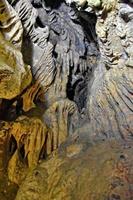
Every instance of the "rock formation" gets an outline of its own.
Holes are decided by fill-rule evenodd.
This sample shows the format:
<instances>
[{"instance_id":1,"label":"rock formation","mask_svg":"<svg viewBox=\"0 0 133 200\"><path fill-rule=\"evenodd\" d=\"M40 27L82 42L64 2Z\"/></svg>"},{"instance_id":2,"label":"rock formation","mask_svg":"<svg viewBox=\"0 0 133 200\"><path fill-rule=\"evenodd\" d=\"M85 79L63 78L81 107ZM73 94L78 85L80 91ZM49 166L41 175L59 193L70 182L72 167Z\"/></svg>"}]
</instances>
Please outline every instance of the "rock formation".
<instances>
[{"instance_id":1,"label":"rock formation","mask_svg":"<svg viewBox=\"0 0 133 200\"><path fill-rule=\"evenodd\" d=\"M133 52L132 54L133 44L132 26L133 20L133 2L128 0L65 0L67 1L59 0L54 1L46 0L1 0L0 5L0 103L0 200L7 200L111 200L129 200L133 199L133 161L132 157L133 131Z\"/></svg>"}]
</instances>

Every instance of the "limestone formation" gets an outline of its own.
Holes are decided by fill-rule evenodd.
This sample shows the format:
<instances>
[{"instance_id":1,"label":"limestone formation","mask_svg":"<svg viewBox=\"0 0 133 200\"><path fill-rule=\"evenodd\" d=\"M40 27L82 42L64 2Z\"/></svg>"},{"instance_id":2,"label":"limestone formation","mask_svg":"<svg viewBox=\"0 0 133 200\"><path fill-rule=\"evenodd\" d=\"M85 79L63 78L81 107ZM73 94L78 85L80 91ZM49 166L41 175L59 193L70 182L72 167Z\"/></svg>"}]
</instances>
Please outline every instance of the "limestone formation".
<instances>
[{"instance_id":1,"label":"limestone formation","mask_svg":"<svg viewBox=\"0 0 133 200\"><path fill-rule=\"evenodd\" d=\"M98 17L97 24L97 34L99 38L99 42L101 54L101 59L96 72L95 77L96 77L92 86L90 98L88 102L90 119L92 121L91 125L96 136L103 133L105 138L111 137L120 138L127 140L132 138L133 129L132 122L132 111L133 107L132 102L133 71L128 65L127 63L132 61L132 57L131 53L132 45L130 32L132 20L131 17L128 21L124 21L122 13L124 8L128 17L131 13L132 7L124 3L116 4L117 13L115 9L108 11L108 12L105 18L104 14ZM102 78L102 82L98 80ZM97 85L98 81L99 81L100 85ZM99 122L99 126L95 125Z\"/></svg>"},{"instance_id":2,"label":"limestone formation","mask_svg":"<svg viewBox=\"0 0 133 200\"><path fill-rule=\"evenodd\" d=\"M21 182L25 177L27 170L32 167L37 165L37 164L41 158L47 156L51 148L52 150L52 142L50 147L48 144L52 141L50 141L51 139L50 137L52 133L51 132L47 127L47 126L42 124L41 120L40 120L36 118L30 118L30 119L24 116L19 117L15 122L11 123L10 124L10 151L12 151L12 146L16 145L11 153L11 158L9 159L8 168L8 174L10 179L17 184Z\"/></svg>"},{"instance_id":3,"label":"limestone formation","mask_svg":"<svg viewBox=\"0 0 133 200\"><path fill-rule=\"evenodd\" d=\"M30 83L32 78L31 75L30 68L29 66L24 64L21 52L20 52L22 40L22 33L23 31L21 22L17 14L13 8L9 5L7 1L3 0L0 3L0 55L0 81L1 79L0 86L0 98L11 99L19 95Z\"/></svg>"},{"instance_id":4,"label":"limestone formation","mask_svg":"<svg viewBox=\"0 0 133 200\"><path fill-rule=\"evenodd\" d=\"M133 2L129 0L59 0L53 1L49 0L1 0L0 5L0 127L0 200L98 200L133 200L133 161L132 157L133 145L133 47L133 37L132 33L133 17Z\"/></svg>"},{"instance_id":5,"label":"limestone formation","mask_svg":"<svg viewBox=\"0 0 133 200\"><path fill-rule=\"evenodd\" d=\"M0 39L0 75L1 79L0 88L0 98L9 99L15 98L17 96L30 84L32 78L31 75L30 66L24 64L21 52L17 49L15 49L15 47L3 38L2 34L1 32Z\"/></svg>"}]
</instances>

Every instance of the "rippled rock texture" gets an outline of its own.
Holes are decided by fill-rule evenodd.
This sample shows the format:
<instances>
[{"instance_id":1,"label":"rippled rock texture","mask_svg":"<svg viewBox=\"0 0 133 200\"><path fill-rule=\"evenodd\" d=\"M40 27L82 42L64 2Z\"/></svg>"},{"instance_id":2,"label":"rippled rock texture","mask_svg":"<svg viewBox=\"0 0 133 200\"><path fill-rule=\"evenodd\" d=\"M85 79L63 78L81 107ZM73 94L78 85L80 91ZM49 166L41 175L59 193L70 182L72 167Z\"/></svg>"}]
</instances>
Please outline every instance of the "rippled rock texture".
<instances>
[{"instance_id":1,"label":"rippled rock texture","mask_svg":"<svg viewBox=\"0 0 133 200\"><path fill-rule=\"evenodd\" d=\"M0 5L0 103L0 200L107 200L129 200L133 199L133 161L132 157L133 131L133 38L132 32L133 18L133 1L124 0L118 1L112 0L99 0L95 1L91 0L76 1L72 0L61 1L33 0L1 0Z\"/></svg>"}]
</instances>

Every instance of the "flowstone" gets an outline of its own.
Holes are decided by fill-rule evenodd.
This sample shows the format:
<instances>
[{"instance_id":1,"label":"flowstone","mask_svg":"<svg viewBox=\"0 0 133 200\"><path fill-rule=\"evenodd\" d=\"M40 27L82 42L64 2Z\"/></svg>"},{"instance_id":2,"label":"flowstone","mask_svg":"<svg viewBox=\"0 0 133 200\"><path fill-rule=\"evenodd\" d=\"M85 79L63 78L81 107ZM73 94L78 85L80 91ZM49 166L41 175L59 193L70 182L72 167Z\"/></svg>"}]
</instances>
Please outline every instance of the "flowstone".
<instances>
[{"instance_id":1,"label":"flowstone","mask_svg":"<svg viewBox=\"0 0 133 200\"><path fill-rule=\"evenodd\" d=\"M115 200L133 200L133 161L132 157L133 145L133 53L133 37L132 33L133 15L133 1L128 1L100 0L96 1L90 0L68 0L64 1L32 0L1 0L0 5L0 99L0 184L3 183L3 186L0 185L0 200L7 200L21 200Z\"/></svg>"}]
</instances>

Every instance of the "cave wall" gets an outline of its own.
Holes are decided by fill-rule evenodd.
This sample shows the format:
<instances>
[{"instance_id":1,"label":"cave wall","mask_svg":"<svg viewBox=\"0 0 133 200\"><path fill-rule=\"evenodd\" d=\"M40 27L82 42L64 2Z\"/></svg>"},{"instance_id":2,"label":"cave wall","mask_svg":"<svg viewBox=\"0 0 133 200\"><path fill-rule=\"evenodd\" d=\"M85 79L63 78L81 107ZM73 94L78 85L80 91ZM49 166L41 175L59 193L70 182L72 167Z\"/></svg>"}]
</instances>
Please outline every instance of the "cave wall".
<instances>
[{"instance_id":1,"label":"cave wall","mask_svg":"<svg viewBox=\"0 0 133 200\"><path fill-rule=\"evenodd\" d=\"M132 1L127 1L101 0L95 1L91 0L83 1L52 1L26 0L12 1L2 0L0 4L0 95L0 171L1 175L7 184L8 189L3 192L0 185L0 199L7 200L14 189L14 194L12 198L16 200L30 199L50 200L55 199L78 200L127 200L133 198L132 181L132 167L133 163L132 158L133 118L133 100L132 96L133 92L132 49L132 20L133 8ZM9 184L17 184L12 186Z\"/></svg>"}]
</instances>

